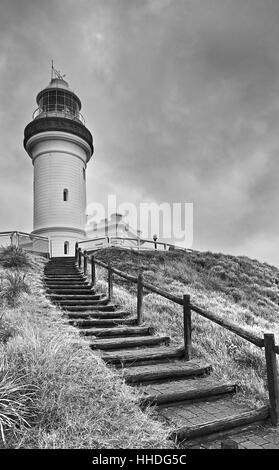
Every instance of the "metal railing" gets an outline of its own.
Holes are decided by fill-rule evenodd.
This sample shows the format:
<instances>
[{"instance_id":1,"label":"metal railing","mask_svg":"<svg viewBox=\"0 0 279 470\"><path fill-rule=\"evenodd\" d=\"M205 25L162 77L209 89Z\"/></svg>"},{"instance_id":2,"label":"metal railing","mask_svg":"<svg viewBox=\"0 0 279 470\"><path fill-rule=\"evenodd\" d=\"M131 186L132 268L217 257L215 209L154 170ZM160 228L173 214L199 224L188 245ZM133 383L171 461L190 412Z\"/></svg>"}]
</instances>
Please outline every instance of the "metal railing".
<instances>
[{"instance_id":1,"label":"metal railing","mask_svg":"<svg viewBox=\"0 0 279 470\"><path fill-rule=\"evenodd\" d=\"M219 317L215 314L192 304L190 300L190 295L186 294L179 296L169 293L145 281L141 272L136 276L131 275L112 267L110 262L106 263L96 259L94 255L89 255L87 251L82 251L77 242L75 249L75 260L79 269L82 270L85 276L89 276L89 265L90 267L90 281L93 288L96 282L96 265L100 266L108 271L108 298L112 301L113 293L113 275L119 276L127 281L137 285L137 316L136 321L139 326L143 321L143 293L144 289L163 297L183 307L183 347L180 352L186 360L190 360L192 352L192 312L196 313L231 332L265 351L265 356L267 380L267 385L269 400L269 407L262 407L263 415L268 414L273 425L279 425L279 380L276 355L279 354L279 345L275 345L275 337L273 333L265 333L262 338L227 320Z\"/></svg>"},{"instance_id":2,"label":"metal railing","mask_svg":"<svg viewBox=\"0 0 279 470\"><path fill-rule=\"evenodd\" d=\"M84 126L85 124L85 120L83 116L80 112L75 112L71 110L69 110L65 107L61 105L50 105L48 106L40 107L35 110L32 116L32 119L36 119L48 117L63 117L76 121L80 121Z\"/></svg>"},{"instance_id":3,"label":"metal railing","mask_svg":"<svg viewBox=\"0 0 279 470\"><path fill-rule=\"evenodd\" d=\"M48 238L37 235L24 232L16 231L6 231L4 232L0 232L0 249L9 246L15 246L22 249L27 252L36 253L46 257L51 257L51 242Z\"/></svg>"},{"instance_id":4,"label":"metal railing","mask_svg":"<svg viewBox=\"0 0 279 470\"><path fill-rule=\"evenodd\" d=\"M168 251L177 250L188 251L192 251L192 250L181 247L171 244L163 242L154 241L154 240L132 237L107 236L103 236L80 241L77 245L84 247L88 253L97 250L101 248L118 247L130 249L141 250L154 250Z\"/></svg>"}]
</instances>

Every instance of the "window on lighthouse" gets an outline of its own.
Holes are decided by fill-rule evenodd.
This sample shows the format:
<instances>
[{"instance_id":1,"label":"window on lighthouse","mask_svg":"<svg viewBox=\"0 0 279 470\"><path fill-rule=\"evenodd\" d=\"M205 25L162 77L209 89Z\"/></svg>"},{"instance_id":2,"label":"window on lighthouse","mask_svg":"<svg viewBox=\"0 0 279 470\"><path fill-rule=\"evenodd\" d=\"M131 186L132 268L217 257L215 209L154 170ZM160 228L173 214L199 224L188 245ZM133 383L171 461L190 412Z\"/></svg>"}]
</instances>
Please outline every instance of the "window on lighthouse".
<instances>
[{"instance_id":1,"label":"window on lighthouse","mask_svg":"<svg viewBox=\"0 0 279 470\"><path fill-rule=\"evenodd\" d=\"M64 189L63 192L63 201L68 201L68 193L69 195L68 189Z\"/></svg>"},{"instance_id":2,"label":"window on lighthouse","mask_svg":"<svg viewBox=\"0 0 279 470\"><path fill-rule=\"evenodd\" d=\"M65 242L64 243L64 255L70 254L69 253L69 242L67 241Z\"/></svg>"}]
</instances>

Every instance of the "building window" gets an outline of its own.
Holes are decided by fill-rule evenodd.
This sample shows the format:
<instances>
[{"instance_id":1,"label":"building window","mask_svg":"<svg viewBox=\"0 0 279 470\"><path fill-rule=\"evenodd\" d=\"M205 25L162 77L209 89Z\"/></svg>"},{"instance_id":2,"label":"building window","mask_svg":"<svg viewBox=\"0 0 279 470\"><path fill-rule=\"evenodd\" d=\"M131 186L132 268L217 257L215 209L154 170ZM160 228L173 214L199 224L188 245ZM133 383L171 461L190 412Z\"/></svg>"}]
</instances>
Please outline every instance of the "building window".
<instances>
[{"instance_id":1,"label":"building window","mask_svg":"<svg viewBox=\"0 0 279 470\"><path fill-rule=\"evenodd\" d=\"M68 201L68 196L69 194L68 189L64 189L63 192L63 201Z\"/></svg>"},{"instance_id":2,"label":"building window","mask_svg":"<svg viewBox=\"0 0 279 470\"><path fill-rule=\"evenodd\" d=\"M65 242L64 243L64 255L68 255L69 253L69 242L67 241Z\"/></svg>"}]
</instances>

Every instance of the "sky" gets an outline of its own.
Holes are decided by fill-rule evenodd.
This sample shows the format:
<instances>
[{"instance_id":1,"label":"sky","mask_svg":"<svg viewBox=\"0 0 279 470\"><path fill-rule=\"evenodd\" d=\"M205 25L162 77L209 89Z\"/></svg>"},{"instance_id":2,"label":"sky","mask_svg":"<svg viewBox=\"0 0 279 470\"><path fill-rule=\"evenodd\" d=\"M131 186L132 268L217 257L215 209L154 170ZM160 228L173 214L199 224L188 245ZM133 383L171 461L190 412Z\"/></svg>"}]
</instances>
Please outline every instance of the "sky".
<instances>
[{"instance_id":1,"label":"sky","mask_svg":"<svg viewBox=\"0 0 279 470\"><path fill-rule=\"evenodd\" d=\"M83 102L82 112L93 135L95 152L87 170L87 201L105 204L108 194L115 194L119 202L194 203L194 249L245 255L279 266L278 180L279 176L279 6L278 0L15 0L0 0L0 230L32 231L32 191L33 183L32 164L22 145L24 129L36 107L35 96L49 82L51 58Z\"/></svg>"}]
</instances>

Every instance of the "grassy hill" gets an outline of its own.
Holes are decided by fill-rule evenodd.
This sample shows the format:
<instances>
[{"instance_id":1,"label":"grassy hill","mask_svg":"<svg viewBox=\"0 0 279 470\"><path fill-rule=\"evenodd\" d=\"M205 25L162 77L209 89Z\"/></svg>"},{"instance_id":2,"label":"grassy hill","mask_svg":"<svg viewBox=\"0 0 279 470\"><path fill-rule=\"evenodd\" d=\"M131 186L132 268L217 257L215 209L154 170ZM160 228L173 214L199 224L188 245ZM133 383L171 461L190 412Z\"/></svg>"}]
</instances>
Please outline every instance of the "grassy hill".
<instances>
[{"instance_id":1,"label":"grassy hill","mask_svg":"<svg viewBox=\"0 0 279 470\"><path fill-rule=\"evenodd\" d=\"M91 351L76 329L68 325L59 309L51 304L44 294L42 277L45 260L11 250L1 254L0 263L0 447L29 448L168 448L172 445L167 437L170 430L158 420L151 410L144 412L138 406L140 392L129 387ZM142 270L146 280L170 292L180 295L184 293L190 294L192 303L205 308L260 335L268 331L273 331L279 340L279 269L244 257L235 257L209 253L156 252L140 253L116 249L98 251L97 257L124 271L135 274ZM222 379L230 379L239 383L241 388L240 400L255 404L263 404L266 400L264 353L256 347L193 312L193 356L204 359L213 365L215 377ZM170 335L174 344L182 342L182 308L152 293L144 293L144 320L159 331ZM135 286L115 276L115 300L133 312L136 308ZM105 291L107 271L99 267L97 289Z\"/></svg>"},{"instance_id":2,"label":"grassy hill","mask_svg":"<svg viewBox=\"0 0 279 470\"><path fill-rule=\"evenodd\" d=\"M96 257L104 261L110 260L114 267L135 275L142 270L145 280L173 294L191 294L191 302L235 323L260 336L265 332L274 332L279 344L279 270L273 266L244 257L237 257L220 254L193 252L134 252L117 249L99 251ZM193 355L204 359L213 364L215 375L221 379L230 379L239 383L241 390L240 399L255 404L263 404L267 398L267 392L265 386L265 370L264 351L258 348L197 314L192 313ZM145 322L155 326L158 331L171 335L173 343L180 343L182 339L183 324L182 319L182 307L154 294L146 292L144 299ZM122 305L136 310L135 286L114 275L117 288L115 290L116 298ZM99 287L104 288L106 274L103 269L99 269Z\"/></svg>"}]
</instances>

